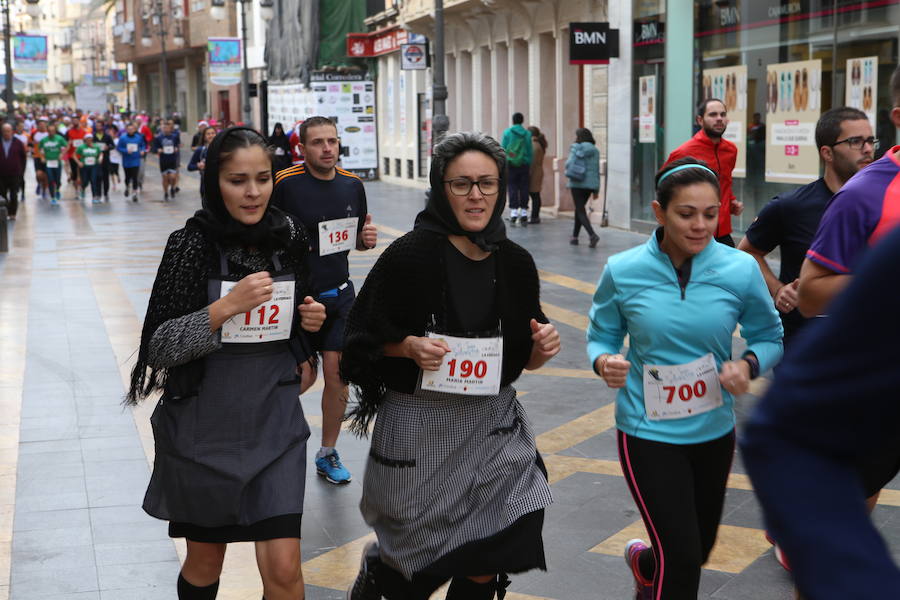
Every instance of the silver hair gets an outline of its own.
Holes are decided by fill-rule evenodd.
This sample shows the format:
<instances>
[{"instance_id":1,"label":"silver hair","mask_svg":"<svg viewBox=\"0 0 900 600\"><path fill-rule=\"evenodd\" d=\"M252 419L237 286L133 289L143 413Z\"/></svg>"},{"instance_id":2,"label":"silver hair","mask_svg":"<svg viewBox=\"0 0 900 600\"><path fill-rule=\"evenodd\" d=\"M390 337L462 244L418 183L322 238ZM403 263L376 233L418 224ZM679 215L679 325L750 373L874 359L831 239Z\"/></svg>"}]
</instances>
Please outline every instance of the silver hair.
<instances>
[{"instance_id":1,"label":"silver hair","mask_svg":"<svg viewBox=\"0 0 900 600\"><path fill-rule=\"evenodd\" d=\"M506 153L500 144L493 138L486 134L478 132L458 132L447 135L434 147L432 157L432 173L437 173L442 180L447 167L451 161L464 152L471 150L479 151L491 157L497 165L500 177L505 180L506 162Z\"/></svg>"}]
</instances>

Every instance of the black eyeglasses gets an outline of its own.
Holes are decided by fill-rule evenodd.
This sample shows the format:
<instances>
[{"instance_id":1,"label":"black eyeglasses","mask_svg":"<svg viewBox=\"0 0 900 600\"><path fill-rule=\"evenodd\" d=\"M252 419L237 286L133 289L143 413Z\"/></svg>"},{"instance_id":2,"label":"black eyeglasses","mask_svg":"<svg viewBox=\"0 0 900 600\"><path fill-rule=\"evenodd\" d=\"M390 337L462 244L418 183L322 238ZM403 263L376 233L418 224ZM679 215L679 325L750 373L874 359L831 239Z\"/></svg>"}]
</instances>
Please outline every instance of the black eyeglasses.
<instances>
[{"instance_id":1,"label":"black eyeglasses","mask_svg":"<svg viewBox=\"0 0 900 600\"><path fill-rule=\"evenodd\" d=\"M477 186L479 190L483 195L488 196L499 193L500 178L487 178L477 181L473 181L466 178L456 178L442 182L449 184L451 193L457 196L466 196L470 193L473 186Z\"/></svg>"},{"instance_id":2,"label":"black eyeglasses","mask_svg":"<svg viewBox=\"0 0 900 600\"><path fill-rule=\"evenodd\" d=\"M879 149L879 140L876 138L871 136L867 138L864 138L860 136L854 136L838 141L831 145L833 147L845 143L852 149L859 150L863 148L865 144L871 145L875 149Z\"/></svg>"}]
</instances>

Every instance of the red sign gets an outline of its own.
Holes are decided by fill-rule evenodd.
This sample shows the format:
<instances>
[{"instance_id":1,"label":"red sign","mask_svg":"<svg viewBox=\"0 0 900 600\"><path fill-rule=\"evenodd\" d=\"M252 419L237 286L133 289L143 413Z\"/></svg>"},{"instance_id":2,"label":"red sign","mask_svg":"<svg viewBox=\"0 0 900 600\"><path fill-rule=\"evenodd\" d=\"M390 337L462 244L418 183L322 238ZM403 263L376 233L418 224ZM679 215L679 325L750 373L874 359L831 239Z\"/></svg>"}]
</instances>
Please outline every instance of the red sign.
<instances>
[{"instance_id":1,"label":"red sign","mask_svg":"<svg viewBox=\"0 0 900 600\"><path fill-rule=\"evenodd\" d=\"M408 33L405 29L393 28L369 33L347 33L347 56L352 57L373 57L399 50L401 45L407 43Z\"/></svg>"}]
</instances>

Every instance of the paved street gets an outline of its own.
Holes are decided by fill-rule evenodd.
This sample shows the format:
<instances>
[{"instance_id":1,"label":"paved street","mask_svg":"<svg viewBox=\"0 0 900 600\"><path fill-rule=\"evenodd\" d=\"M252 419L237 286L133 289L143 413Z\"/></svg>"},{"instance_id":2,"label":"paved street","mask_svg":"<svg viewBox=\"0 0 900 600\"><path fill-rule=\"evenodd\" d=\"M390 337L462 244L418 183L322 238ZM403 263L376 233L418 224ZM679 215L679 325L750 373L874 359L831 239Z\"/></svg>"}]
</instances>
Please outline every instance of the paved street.
<instances>
[{"instance_id":1,"label":"paved street","mask_svg":"<svg viewBox=\"0 0 900 600\"><path fill-rule=\"evenodd\" d=\"M144 196L138 204L123 201L120 187L107 205L76 201L69 186L59 208L35 200L32 191L11 228L11 251L0 262L0 600L173 600L183 545L169 540L165 525L140 510L154 450L148 421L152 402L133 410L121 408L126 378L135 355L148 296L167 235L199 207L196 176L183 175L179 199L164 205L155 166L148 166ZM613 394L589 371L583 347L590 297L607 256L644 241L642 235L605 228L598 249L568 245L571 220L561 219L509 230L510 237L532 251L541 272L544 309L561 331L564 349L544 370L523 376L515 385L533 423L550 475L555 502L548 512L544 531L549 571L514 577L508 600L622 600L629 598L633 580L620 555L625 540L640 534L641 523L618 466L614 433ZM370 534L358 511L367 444L345 432L338 446L355 480L348 486L336 487L321 481L309 467L303 530L304 572L309 600L340 599L356 572L360 550ZM734 464L718 545L702 577L701 597L722 600L793 598L789 582L765 540L760 510L739 459ZM370 210L381 230L379 249L351 255L351 274L359 287L382 249L409 228L423 201L422 191L375 183L367 185ZM230 545L218 598L258 600L262 591L249 543ZM900 480L883 494L874 518L900 560ZM318 448L321 419L319 383L301 399L313 432L309 449ZM741 419L750 411L756 396L750 394L738 401ZM756 395L765 388L765 378L753 383Z\"/></svg>"}]
</instances>

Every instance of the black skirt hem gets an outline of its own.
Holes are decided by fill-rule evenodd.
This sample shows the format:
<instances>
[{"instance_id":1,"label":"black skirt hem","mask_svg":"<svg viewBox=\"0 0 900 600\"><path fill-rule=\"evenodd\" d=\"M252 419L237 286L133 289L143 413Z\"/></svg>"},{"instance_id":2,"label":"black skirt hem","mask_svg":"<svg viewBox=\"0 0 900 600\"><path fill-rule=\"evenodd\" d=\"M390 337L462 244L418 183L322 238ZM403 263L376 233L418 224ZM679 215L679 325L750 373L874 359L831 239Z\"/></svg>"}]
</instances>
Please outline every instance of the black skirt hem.
<instances>
[{"instance_id":1,"label":"black skirt hem","mask_svg":"<svg viewBox=\"0 0 900 600\"><path fill-rule=\"evenodd\" d=\"M190 523L169 521L168 534L170 538L185 538L192 541L204 543L228 543L237 542L260 541L283 538L301 538L301 531L302 513L293 513L268 518L246 526L236 525L229 525L213 527L206 527Z\"/></svg>"}]
</instances>

